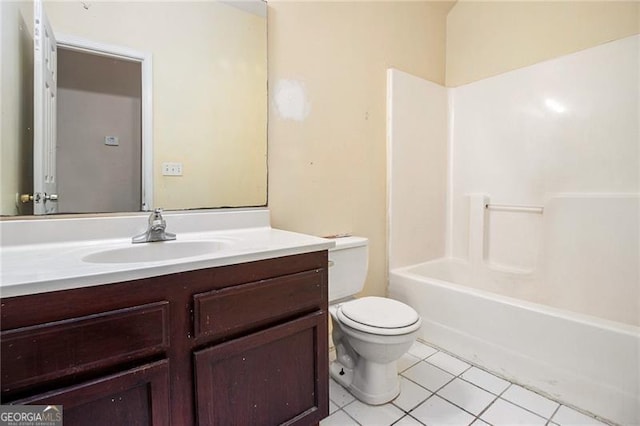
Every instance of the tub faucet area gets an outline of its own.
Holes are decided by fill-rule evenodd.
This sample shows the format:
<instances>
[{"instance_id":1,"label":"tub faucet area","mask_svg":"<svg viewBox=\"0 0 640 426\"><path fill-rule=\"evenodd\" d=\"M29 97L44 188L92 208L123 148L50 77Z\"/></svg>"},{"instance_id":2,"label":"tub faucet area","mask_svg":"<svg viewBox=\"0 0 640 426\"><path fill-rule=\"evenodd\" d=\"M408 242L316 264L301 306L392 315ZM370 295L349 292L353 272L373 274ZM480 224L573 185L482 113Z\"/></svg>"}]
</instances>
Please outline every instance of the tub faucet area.
<instances>
[{"instance_id":1,"label":"tub faucet area","mask_svg":"<svg viewBox=\"0 0 640 426\"><path fill-rule=\"evenodd\" d=\"M166 222L162 215L162 208L157 208L150 214L148 221L148 227L146 231L132 238L132 243L143 243L176 240L176 235L172 233L166 232Z\"/></svg>"}]
</instances>

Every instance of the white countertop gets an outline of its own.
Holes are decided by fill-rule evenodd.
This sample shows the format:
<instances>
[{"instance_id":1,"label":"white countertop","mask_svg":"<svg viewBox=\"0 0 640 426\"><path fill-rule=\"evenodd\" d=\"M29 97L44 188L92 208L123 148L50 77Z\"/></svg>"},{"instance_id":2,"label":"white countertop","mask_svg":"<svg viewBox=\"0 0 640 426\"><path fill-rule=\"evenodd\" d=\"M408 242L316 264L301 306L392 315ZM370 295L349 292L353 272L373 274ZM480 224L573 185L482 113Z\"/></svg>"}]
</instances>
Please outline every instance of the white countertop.
<instances>
[{"instance_id":1,"label":"white countertop","mask_svg":"<svg viewBox=\"0 0 640 426\"><path fill-rule=\"evenodd\" d=\"M223 241L223 247L207 254L168 260L125 263L93 263L82 260L85 256L95 253L132 246L131 238L91 239L24 244L3 244L0 250L0 297L9 297L105 284L200 269L241 263L330 249L335 244L332 240L275 229L268 226L258 226L245 228L209 230L198 232L177 232L177 241ZM171 229L169 216L167 231L179 231ZM143 244L168 244L163 241Z\"/></svg>"}]
</instances>

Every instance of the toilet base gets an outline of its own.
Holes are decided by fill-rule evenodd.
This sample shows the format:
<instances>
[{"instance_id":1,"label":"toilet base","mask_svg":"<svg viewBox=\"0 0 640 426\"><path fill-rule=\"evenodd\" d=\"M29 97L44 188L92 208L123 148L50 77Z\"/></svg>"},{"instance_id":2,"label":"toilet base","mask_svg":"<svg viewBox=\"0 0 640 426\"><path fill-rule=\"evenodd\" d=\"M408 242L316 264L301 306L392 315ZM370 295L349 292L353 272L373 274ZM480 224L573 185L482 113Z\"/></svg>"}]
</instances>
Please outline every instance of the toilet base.
<instances>
[{"instance_id":1,"label":"toilet base","mask_svg":"<svg viewBox=\"0 0 640 426\"><path fill-rule=\"evenodd\" d=\"M395 361L387 364L380 364L364 360L360 358L354 369L346 368L338 361L334 361L330 366L330 375L335 381L344 387L354 396L359 400L370 405L382 405L396 398L400 392L400 388L397 370L397 364Z\"/></svg>"}]
</instances>

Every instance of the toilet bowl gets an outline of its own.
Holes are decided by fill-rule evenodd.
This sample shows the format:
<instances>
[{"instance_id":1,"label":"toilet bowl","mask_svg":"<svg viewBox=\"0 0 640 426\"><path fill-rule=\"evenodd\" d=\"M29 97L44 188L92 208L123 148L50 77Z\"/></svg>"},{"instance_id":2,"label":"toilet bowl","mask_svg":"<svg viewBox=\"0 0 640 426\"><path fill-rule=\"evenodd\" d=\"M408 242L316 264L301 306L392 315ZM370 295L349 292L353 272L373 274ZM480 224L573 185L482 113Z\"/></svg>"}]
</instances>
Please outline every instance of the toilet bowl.
<instances>
[{"instance_id":1,"label":"toilet bowl","mask_svg":"<svg viewBox=\"0 0 640 426\"><path fill-rule=\"evenodd\" d=\"M384 404L397 397L400 391L397 368L397 361L411 346L415 340L421 324L421 319L415 310L403 303L392 299L371 296L357 299L351 297L363 288L367 265L367 240L359 237L351 237L336 240L336 248L330 250L329 286L330 312L333 327L332 336L336 351L336 360L329 366L332 378L349 390L358 399L368 404L375 405Z\"/></svg>"}]
</instances>

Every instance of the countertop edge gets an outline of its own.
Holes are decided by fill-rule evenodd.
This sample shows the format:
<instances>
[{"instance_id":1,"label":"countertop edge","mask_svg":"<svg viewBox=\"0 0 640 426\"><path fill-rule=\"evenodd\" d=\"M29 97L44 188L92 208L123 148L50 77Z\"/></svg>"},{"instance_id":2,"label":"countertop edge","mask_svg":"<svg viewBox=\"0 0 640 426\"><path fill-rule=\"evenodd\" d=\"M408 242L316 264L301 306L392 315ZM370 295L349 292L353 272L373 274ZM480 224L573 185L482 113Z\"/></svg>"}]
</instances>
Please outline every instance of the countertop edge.
<instances>
[{"instance_id":1,"label":"countertop edge","mask_svg":"<svg viewBox=\"0 0 640 426\"><path fill-rule=\"evenodd\" d=\"M294 255L327 250L332 247L332 243L328 242L298 247L281 248L250 253L245 253L226 257L222 257L203 260L187 261L165 265L154 265L133 270L119 271L113 271L91 275L84 275L76 277L29 283L20 283L0 287L0 299L15 297L90 287L114 283L129 281L203 269L233 265Z\"/></svg>"}]
</instances>

